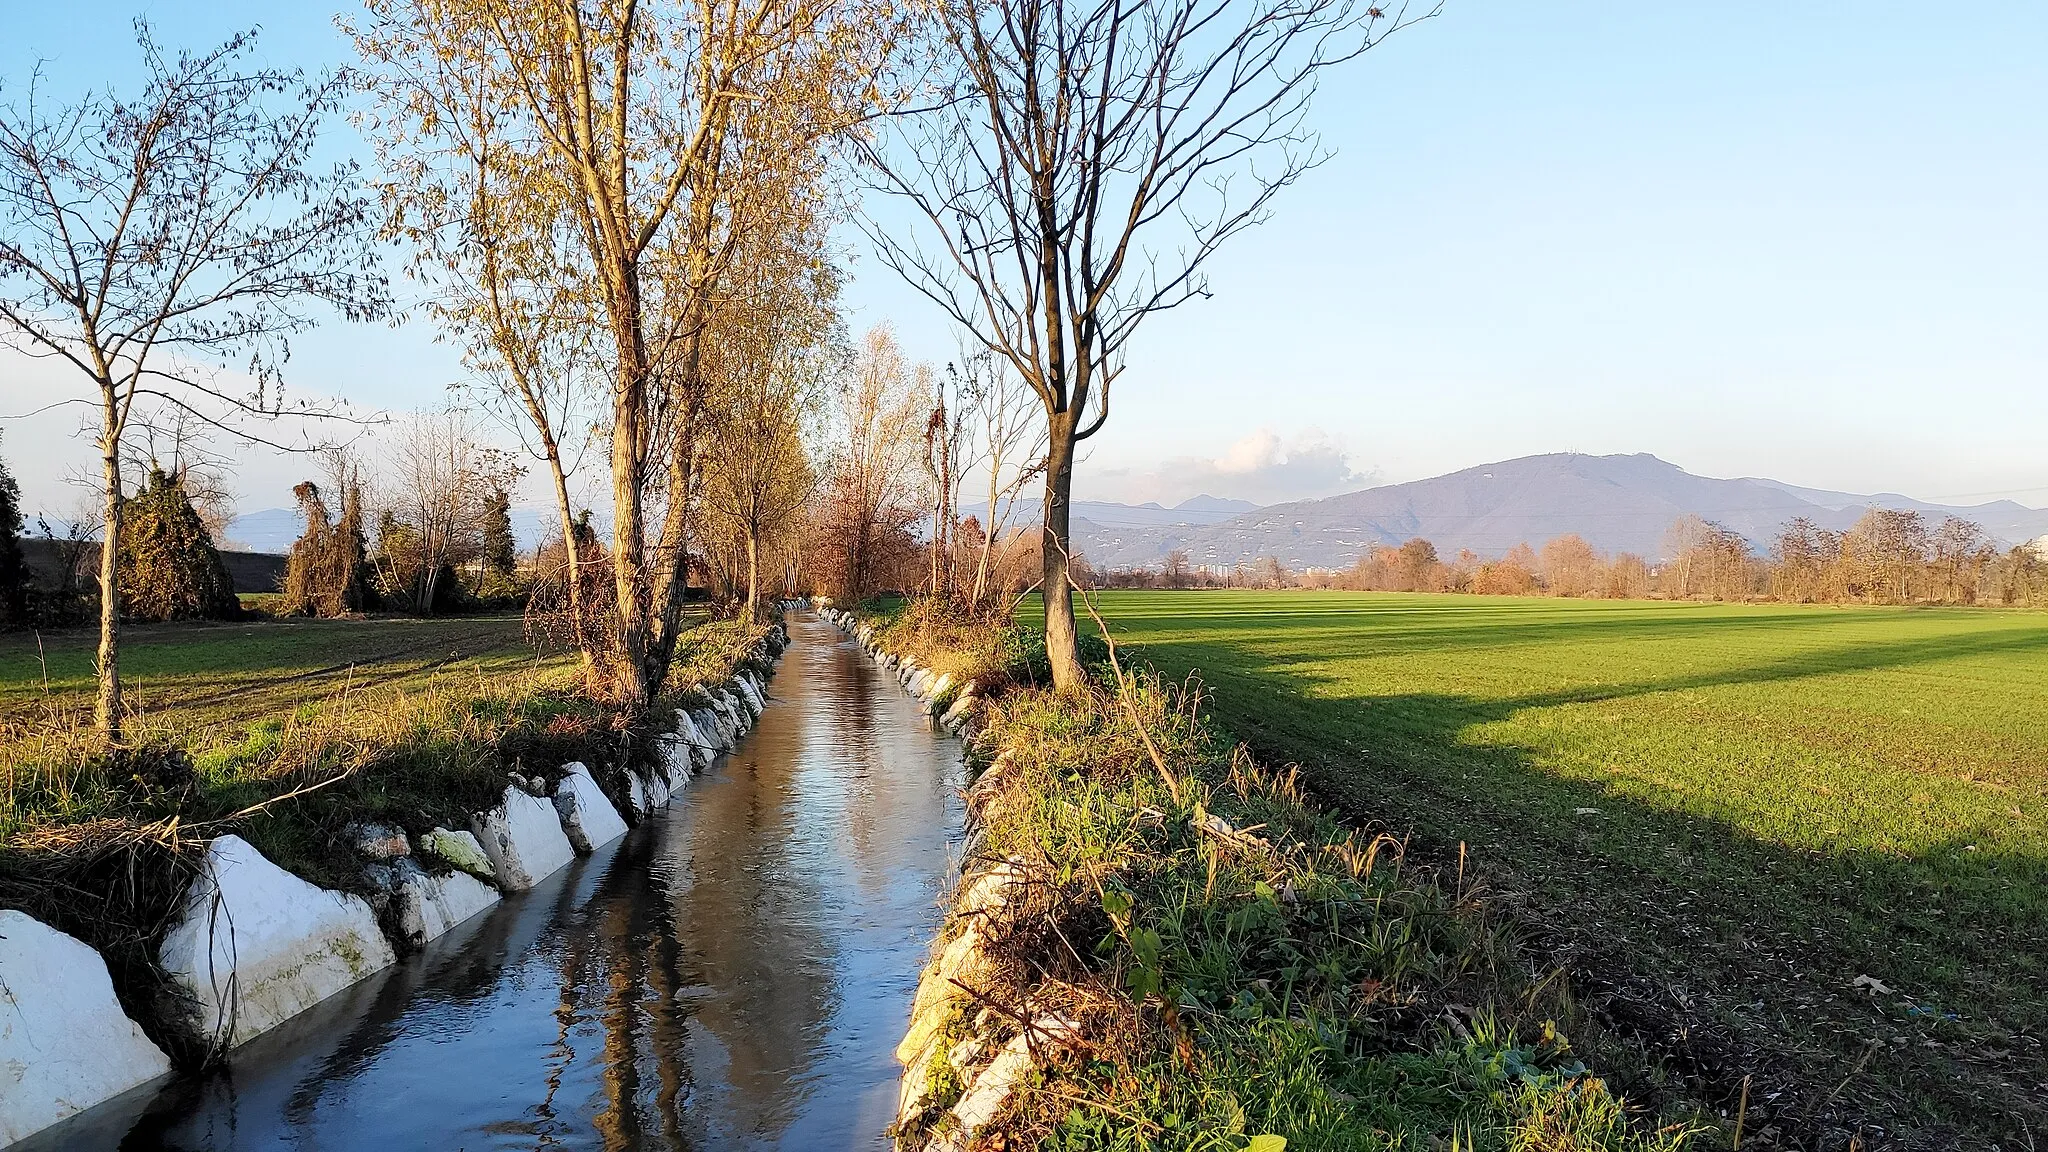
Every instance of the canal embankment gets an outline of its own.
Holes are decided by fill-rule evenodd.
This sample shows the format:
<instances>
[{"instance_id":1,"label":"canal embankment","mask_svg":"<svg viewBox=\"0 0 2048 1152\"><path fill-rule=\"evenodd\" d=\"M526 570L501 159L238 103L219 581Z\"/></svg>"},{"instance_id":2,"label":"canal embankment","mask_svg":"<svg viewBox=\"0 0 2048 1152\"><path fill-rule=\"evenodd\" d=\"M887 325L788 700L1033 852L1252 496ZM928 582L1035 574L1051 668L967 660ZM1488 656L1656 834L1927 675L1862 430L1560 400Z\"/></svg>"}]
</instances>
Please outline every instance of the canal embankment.
<instances>
[{"instance_id":1,"label":"canal embankment","mask_svg":"<svg viewBox=\"0 0 2048 1152\"><path fill-rule=\"evenodd\" d=\"M1026 641L1001 621L950 621L927 605L828 615L967 737L966 846L896 1054L902 1070L894 1135L902 1152L954 1152L1013 1147L1223 1149L1457 1147L1681 1148L1706 1125L1634 1111L1579 1059L1567 1032L1576 1019L1566 990L1531 963L1465 876L1409 862L1398 837L1341 823L1312 801L1292 771L1262 765L1208 723L1198 682L1170 683L1102 648L1089 691L1062 696L1042 687ZM945 693L970 683L974 704L956 714ZM950 683L932 668L963 663L976 671Z\"/></svg>"},{"instance_id":2,"label":"canal embankment","mask_svg":"<svg viewBox=\"0 0 2048 1152\"><path fill-rule=\"evenodd\" d=\"M693 653L695 683L662 707L658 723L613 731L597 724L591 709L524 697L501 715L429 731L430 738L395 744L324 779L222 819L59 825L10 842L0 915L0 986L9 1010L0 1021L0 1146L21 1140L111 1101L154 1098L172 1078L194 1076L223 1061L233 1069L252 1043L377 976L513 897L605 849L667 808L689 781L739 744L766 710L766 683L788 642L783 625L724 633L725 644ZM167 753L157 767L180 765Z\"/></svg>"}]
</instances>

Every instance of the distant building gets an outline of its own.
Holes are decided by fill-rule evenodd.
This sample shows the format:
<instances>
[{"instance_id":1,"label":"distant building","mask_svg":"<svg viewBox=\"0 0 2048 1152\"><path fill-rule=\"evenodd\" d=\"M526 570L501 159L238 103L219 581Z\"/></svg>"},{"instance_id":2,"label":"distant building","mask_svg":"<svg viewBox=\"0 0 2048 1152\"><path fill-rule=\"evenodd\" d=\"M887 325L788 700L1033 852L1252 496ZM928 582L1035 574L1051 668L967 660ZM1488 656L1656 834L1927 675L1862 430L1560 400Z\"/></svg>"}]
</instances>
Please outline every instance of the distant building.
<instances>
[{"instance_id":1,"label":"distant building","mask_svg":"<svg viewBox=\"0 0 2048 1152\"><path fill-rule=\"evenodd\" d=\"M2040 561L2048 562L2048 535L2044 535L2029 542L2025 545Z\"/></svg>"}]
</instances>

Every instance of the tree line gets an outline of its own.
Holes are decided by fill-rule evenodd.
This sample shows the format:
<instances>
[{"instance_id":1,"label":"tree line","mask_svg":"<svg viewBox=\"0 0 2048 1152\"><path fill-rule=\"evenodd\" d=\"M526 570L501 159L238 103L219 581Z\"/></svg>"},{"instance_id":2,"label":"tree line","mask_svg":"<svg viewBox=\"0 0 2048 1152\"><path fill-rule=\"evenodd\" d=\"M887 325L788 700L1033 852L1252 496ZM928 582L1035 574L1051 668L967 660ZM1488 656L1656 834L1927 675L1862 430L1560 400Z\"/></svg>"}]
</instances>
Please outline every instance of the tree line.
<instances>
[{"instance_id":1,"label":"tree line","mask_svg":"<svg viewBox=\"0 0 2048 1152\"><path fill-rule=\"evenodd\" d=\"M125 457L137 435L188 417L257 440L278 420L344 428L366 415L283 389L292 338L331 314L354 322L417 313L463 356L460 408L490 416L520 445L551 496L556 576L535 591L556 629L581 650L591 691L630 710L653 701L677 656L693 571L737 589L756 612L780 562L785 586L804 568L855 592L904 583L890 567L919 552L925 586L984 601L1016 551L1034 552L1053 678L1063 691L1084 686L1074 627L1068 511L1078 447L1102 428L1133 337L1147 316L1208 295L1207 260L1324 158L1307 117L1320 78L1426 13L1333 0L1115 0L1079 8L1013 0L904 6L881 0L370 0L346 26L360 64L322 74L263 64L250 31L204 51L166 51L139 22L137 82L65 103L37 72L0 111L0 339L76 369L99 460L99 729L119 741L122 524L138 486ZM355 595L361 566L417 604L431 604L457 548L441 508L394 518L389 549L352 518L349 482L336 476L301 493L310 533L299 582L307 603L335 609ZM950 370L927 377L905 428L898 376L871 340L849 354L837 302L843 262L833 229L850 218L890 268L956 324L964 347ZM957 518L976 398L1000 387L1014 400L998 438L1010 443L991 488L1025 477L1042 491L1035 525L967 527ZM373 164L324 163L323 132L346 110L375 153ZM777 541L792 524L826 525L844 547L795 549ZM416 561L379 568L372 554L395 556L408 528ZM386 269L391 250L403 253L403 294Z\"/></svg>"},{"instance_id":2,"label":"tree line","mask_svg":"<svg viewBox=\"0 0 2048 1152\"><path fill-rule=\"evenodd\" d=\"M1099 573L1095 578L1103 586L1178 588L1225 587L1298 587L1393 592L1428 592L1628 599L1649 598L1728 601L1768 599L1796 603L1945 604L2048 607L2048 557L2037 543L1999 548L1980 525L1954 516L1932 521L1917 511L1870 508L1847 530L1828 529L1803 516L1787 522L1761 554L1739 533L1691 514L1675 521L1665 535L1662 559L1629 553L1603 554L1574 533L1553 538L1538 548L1524 543L1495 558L1464 550L1446 559L1427 538L1372 547L1347 568L1291 572L1273 556L1220 568L1194 565L1183 549L1169 554L1158 568Z\"/></svg>"}]
</instances>

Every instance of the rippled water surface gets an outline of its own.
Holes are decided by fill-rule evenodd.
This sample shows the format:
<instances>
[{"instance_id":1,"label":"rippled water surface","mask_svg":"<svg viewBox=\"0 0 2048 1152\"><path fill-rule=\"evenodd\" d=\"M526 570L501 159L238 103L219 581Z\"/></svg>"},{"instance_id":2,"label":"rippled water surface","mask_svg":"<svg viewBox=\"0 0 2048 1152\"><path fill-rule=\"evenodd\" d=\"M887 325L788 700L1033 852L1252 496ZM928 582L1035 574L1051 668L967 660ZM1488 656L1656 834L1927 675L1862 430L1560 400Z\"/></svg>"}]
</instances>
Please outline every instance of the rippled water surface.
<instances>
[{"instance_id":1,"label":"rippled water surface","mask_svg":"<svg viewBox=\"0 0 2048 1152\"><path fill-rule=\"evenodd\" d=\"M828 624L792 618L793 643L770 687L771 699L757 729L662 813L614 844L448 935L429 950L242 1048L230 1073L172 1084L155 1097L69 1127L54 1146L201 1149L879 1149L894 1109L897 1066L892 1062L948 872L949 840L958 830L958 744L931 732L912 700Z\"/></svg>"}]
</instances>

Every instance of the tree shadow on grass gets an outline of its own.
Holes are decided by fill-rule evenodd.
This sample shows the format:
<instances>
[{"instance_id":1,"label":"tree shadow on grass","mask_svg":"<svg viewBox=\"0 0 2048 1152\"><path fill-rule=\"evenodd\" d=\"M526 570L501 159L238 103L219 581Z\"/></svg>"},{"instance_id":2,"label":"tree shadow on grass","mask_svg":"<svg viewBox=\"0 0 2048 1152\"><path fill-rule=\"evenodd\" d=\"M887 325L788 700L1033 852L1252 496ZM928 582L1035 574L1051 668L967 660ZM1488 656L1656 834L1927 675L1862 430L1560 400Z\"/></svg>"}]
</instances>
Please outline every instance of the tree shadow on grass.
<instances>
[{"instance_id":1,"label":"tree shadow on grass","mask_svg":"<svg viewBox=\"0 0 2048 1152\"><path fill-rule=\"evenodd\" d=\"M1360 697L1274 657L1203 670L1220 723L1267 761L1300 761L1316 790L1350 816L1414 838L1421 853L1448 861L1464 847L1539 955L1569 973L1580 1001L1611 1036L1635 1051L1641 1070L1614 1070L1631 1091L1652 1092L1672 1076L1692 1095L1733 1103L1749 1076L1749 1137L1773 1129L1791 1146L1888 1148L2027 1147L2028 1132L2048 1131L2048 966L2048 860L2033 852L1939 844L1911 856L1865 850L1813 853L1766 840L1719 820L1619 796L1598 785L1548 774L1524 748L1472 742L1469 732L1530 709L1929 663L1964 656L2048 651L2048 630L1867 642L1707 672L1493 699L1429 693ZM1147 653L1168 668L1188 655L1169 643Z\"/></svg>"}]
</instances>

